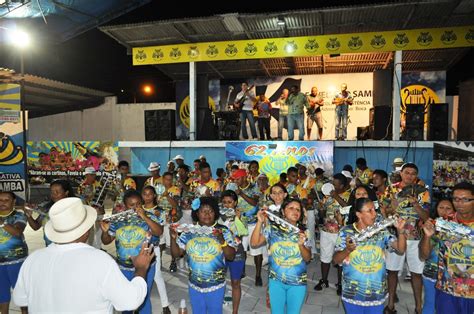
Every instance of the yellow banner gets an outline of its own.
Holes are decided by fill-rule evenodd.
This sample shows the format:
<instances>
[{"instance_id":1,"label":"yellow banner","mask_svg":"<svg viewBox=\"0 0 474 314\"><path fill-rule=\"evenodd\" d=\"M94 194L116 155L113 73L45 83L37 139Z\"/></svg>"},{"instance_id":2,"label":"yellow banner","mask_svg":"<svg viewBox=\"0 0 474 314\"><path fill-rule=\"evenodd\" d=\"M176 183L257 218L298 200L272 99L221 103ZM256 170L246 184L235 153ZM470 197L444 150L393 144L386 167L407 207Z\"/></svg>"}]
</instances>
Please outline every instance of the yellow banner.
<instances>
[{"instance_id":1,"label":"yellow banner","mask_svg":"<svg viewBox=\"0 0 474 314\"><path fill-rule=\"evenodd\" d=\"M15 110L20 110L20 85L16 84L0 84L0 109Z\"/></svg>"},{"instance_id":2,"label":"yellow banner","mask_svg":"<svg viewBox=\"0 0 474 314\"><path fill-rule=\"evenodd\" d=\"M133 65L168 64L173 63L249 59L313 56L317 55L362 52L368 52L408 50L436 49L474 46L474 26L466 26L462 27L454 27L377 32L298 37L275 38L263 39L183 44L161 46L139 47L133 48Z\"/></svg>"}]
</instances>

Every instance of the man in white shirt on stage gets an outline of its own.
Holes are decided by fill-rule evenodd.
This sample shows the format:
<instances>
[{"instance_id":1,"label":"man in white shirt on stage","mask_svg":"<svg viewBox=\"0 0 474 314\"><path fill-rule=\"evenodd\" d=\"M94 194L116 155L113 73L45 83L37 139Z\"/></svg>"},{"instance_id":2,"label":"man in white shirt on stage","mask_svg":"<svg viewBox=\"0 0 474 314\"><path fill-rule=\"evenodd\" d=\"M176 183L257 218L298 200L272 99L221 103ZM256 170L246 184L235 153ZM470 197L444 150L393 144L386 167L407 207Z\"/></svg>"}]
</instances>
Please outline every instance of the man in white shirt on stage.
<instances>
[{"instance_id":1,"label":"man in white shirt on stage","mask_svg":"<svg viewBox=\"0 0 474 314\"><path fill-rule=\"evenodd\" d=\"M47 247L36 251L29 256L21 267L19 275L13 294L13 300L16 305L26 307L33 313L43 312L82 313L113 313L114 307L116 311L133 310L139 307L143 302L147 293L147 286L144 278L151 261L154 256L152 248L148 248L146 243L143 244L141 252L133 261L136 270L134 279L129 282L121 272L117 264L110 255L86 244L87 238L96 219L97 213L95 209L89 206L83 205L79 198L66 198L54 203L49 212L50 220L45 226L45 232L47 237L54 242Z\"/></svg>"}]
</instances>

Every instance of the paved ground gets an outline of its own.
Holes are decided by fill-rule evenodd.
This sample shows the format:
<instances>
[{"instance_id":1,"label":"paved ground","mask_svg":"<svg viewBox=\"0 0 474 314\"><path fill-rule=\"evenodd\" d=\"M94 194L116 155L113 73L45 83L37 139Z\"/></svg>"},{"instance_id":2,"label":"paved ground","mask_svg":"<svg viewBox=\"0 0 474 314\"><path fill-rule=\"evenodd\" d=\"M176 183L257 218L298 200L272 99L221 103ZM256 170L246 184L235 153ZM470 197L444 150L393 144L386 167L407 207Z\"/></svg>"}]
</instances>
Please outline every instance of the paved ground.
<instances>
[{"instance_id":1,"label":"paved ground","mask_svg":"<svg viewBox=\"0 0 474 314\"><path fill-rule=\"evenodd\" d=\"M320 278L321 273L318 258L310 263L308 271L308 293L301 313L322 314L328 314L345 313L340 299L336 293L335 285L337 278L335 269L331 268L329 279L331 286L322 291L317 292L312 289ZM254 283L255 269L253 265L253 258L248 258L246 269L247 277L242 280L242 297L239 312L243 314L252 313L267 313L271 312L266 308L266 290L267 280L264 279L264 287L255 287ZM181 299L185 298L189 306L187 287L187 272L179 269L177 273L169 273L170 256L166 252L163 256L163 275L166 282L168 297L171 303L170 308L172 313L176 313ZM411 284L402 279L398 288L398 294L400 301L396 306L399 314L414 313L414 300L411 291ZM43 234L42 229L35 231L28 227L24 233L31 252L39 248L44 247ZM152 291L152 299L153 313L161 313L161 308L160 299L155 285ZM112 254L116 253L115 252L114 242L104 248ZM232 313L232 304L224 305L224 313ZM19 309L11 304L11 313L19 312ZM230 296L230 281L227 286L226 296ZM267 277L266 266L262 278ZM192 312L188 305L188 313Z\"/></svg>"}]
</instances>

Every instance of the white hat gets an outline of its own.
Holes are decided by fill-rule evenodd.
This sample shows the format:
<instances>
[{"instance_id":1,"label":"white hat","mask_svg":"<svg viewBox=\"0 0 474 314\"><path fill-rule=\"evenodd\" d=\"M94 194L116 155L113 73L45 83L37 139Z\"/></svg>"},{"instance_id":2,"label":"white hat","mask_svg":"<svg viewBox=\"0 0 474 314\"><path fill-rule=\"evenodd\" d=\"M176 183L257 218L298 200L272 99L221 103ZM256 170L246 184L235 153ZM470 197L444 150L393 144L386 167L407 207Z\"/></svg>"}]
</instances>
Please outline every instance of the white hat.
<instances>
[{"instance_id":1,"label":"white hat","mask_svg":"<svg viewBox=\"0 0 474 314\"><path fill-rule=\"evenodd\" d=\"M403 158L399 157L397 157L393 160L393 164L403 164L404 162Z\"/></svg>"},{"instance_id":2,"label":"white hat","mask_svg":"<svg viewBox=\"0 0 474 314\"><path fill-rule=\"evenodd\" d=\"M206 159L205 155L201 155L200 154L199 159Z\"/></svg>"},{"instance_id":3,"label":"white hat","mask_svg":"<svg viewBox=\"0 0 474 314\"><path fill-rule=\"evenodd\" d=\"M345 170L341 171L341 172L346 178L350 178L352 179L353 177L349 171Z\"/></svg>"},{"instance_id":4,"label":"white hat","mask_svg":"<svg viewBox=\"0 0 474 314\"><path fill-rule=\"evenodd\" d=\"M96 174L96 171L94 167L87 167L84 169L84 173L85 175L90 174Z\"/></svg>"},{"instance_id":5,"label":"white hat","mask_svg":"<svg viewBox=\"0 0 474 314\"><path fill-rule=\"evenodd\" d=\"M146 169L151 172L153 171L156 171L160 169L160 164L156 162L151 162L148 168Z\"/></svg>"},{"instance_id":6,"label":"white hat","mask_svg":"<svg viewBox=\"0 0 474 314\"><path fill-rule=\"evenodd\" d=\"M68 243L76 240L86 233L95 223L97 216L97 210L90 206L84 205L80 199L76 197L68 197L60 200L53 204L49 211L49 220L45 226L45 233L47 238L56 243Z\"/></svg>"},{"instance_id":7,"label":"white hat","mask_svg":"<svg viewBox=\"0 0 474 314\"><path fill-rule=\"evenodd\" d=\"M172 159L175 160L179 159L184 160L184 157L181 155L177 155Z\"/></svg>"}]
</instances>

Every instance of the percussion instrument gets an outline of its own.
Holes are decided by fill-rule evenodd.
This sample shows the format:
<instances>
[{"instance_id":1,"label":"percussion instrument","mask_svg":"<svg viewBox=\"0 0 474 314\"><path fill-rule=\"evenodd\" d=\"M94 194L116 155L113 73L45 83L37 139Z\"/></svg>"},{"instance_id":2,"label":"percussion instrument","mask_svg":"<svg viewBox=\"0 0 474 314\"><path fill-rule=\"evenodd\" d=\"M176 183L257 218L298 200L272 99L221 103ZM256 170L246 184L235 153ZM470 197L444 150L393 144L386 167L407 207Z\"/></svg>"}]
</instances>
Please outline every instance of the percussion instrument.
<instances>
[{"instance_id":1,"label":"percussion instrument","mask_svg":"<svg viewBox=\"0 0 474 314\"><path fill-rule=\"evenodd\" d=\"M211 235L215 234L217 232L222 232L218 229L213 227L207 226L203 226L191 224L181 224L175 223L170 225L170 228L174 230L178 233L190 233L194 234Z\"/></svg>"},{"instance_id":2,"label":"percussion instrument","mask_svg":"<svg viewBox=\"0 0 474 314\"><path fill-rule=\"evenodd\" d=\"M437 218L435 221L435 228L437 232L444 233L451 236L458 238L464 238L474 242L474 229L464 225L457 223L453 221L446 220L442 218Z\"/></svg>"},{"instance_id":3,"label":"percussion instrument","mask_svg":"<svg viewBox=\"0 0 474 314\"><path fill-rule=\"evenodd\" d=\"M124 211L104 217L101 221L112 223L126 222L136 218L139 216L138 215L134 209L129 209Z\"/></svg>"},{"instance_id":4,"label":"percussion instrument","mask_svg":"<svg viewBox=\"0 0 474 314\"><path fill-rule=\"evenodd\" d=\"M275 214L271 211L266 210L264 211L268 218L270 222L281 229L286 231L287 230L291 232L292 233L298 233L302 231L299 227L296 226L291 224L284 219Z\"/></svg>"},{"instance_id":5,"label":"percussion instrument","mask_svg":"<svg viewBox=\"0 0 474 314\"><path fill-rule=\"evenodd\" d=\"M326 183L322 185L321 189L322 193L326 196L330 196L331 192L336 189L332 183Z\"/></svg>"},{"instance_id":6,"label":"percussion instrument","mask_svg":"<svg viewBox=\"0 0 474 314\"><path fill-rule=\"evenodd\" d=\"M390 226L394 225L397 221L398 221L399 217L398 215L394 215L386 218L385 219L375 223L374 225L368 227L358 234L351 238L356 243L362 242L363 241L374 236L376 234Z\"/></svg>"}]
</instances>

